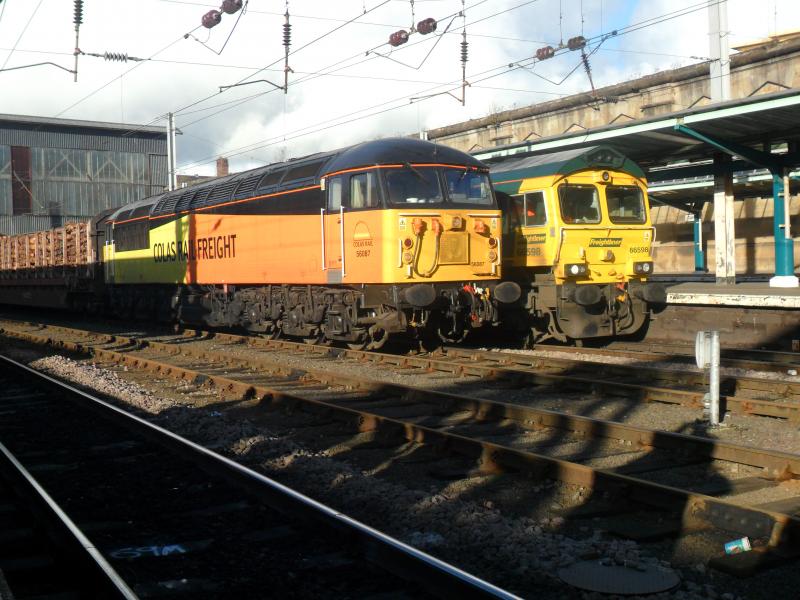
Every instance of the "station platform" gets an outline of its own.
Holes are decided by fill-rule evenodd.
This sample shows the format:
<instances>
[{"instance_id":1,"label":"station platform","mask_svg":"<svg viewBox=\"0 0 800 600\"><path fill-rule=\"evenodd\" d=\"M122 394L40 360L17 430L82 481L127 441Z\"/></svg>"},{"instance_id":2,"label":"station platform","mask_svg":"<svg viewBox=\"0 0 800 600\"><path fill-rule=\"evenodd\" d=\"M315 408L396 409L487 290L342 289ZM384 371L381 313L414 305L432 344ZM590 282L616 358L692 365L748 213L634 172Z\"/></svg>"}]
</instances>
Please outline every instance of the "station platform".
<instances>
[{"instance_id":1,"label":"station platform","mask_svg":"<svg viewBox=\"0 0 800 600\"><path fill-rule=\"evenodd\" d=\"M770 287L768 281L745 281L731 285L719 285L714 282L704 282L691 281L670 283L664 282L667 287L667 304L769 308L800 309L800 288L780 288Z\"/></svg>"}]
</instances>

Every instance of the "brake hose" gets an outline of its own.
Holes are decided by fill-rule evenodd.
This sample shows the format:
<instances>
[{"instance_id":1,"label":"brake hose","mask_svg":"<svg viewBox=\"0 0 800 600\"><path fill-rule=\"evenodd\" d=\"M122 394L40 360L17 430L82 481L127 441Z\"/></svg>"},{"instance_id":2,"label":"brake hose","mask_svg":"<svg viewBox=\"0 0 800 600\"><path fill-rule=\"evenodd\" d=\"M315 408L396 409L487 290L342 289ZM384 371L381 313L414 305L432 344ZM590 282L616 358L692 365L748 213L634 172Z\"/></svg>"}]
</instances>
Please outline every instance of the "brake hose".
<instances>
[{"instance_id":1,"label":"brake hose","mask_svg":"<svg viewBox=\"0 0 800 600\"><path fill-rule=\"evenodd\" d=\"M414 265L414 269L420 277L430 277L438 267L439 254L440 250L440 237L441 233L436 233L435 242L435 253L431 267L423 273L420 272L418 268L418 262L421 249L423 232L420 232L417 236L417 246L415 250Z\"/></svg>"}]
</instances>

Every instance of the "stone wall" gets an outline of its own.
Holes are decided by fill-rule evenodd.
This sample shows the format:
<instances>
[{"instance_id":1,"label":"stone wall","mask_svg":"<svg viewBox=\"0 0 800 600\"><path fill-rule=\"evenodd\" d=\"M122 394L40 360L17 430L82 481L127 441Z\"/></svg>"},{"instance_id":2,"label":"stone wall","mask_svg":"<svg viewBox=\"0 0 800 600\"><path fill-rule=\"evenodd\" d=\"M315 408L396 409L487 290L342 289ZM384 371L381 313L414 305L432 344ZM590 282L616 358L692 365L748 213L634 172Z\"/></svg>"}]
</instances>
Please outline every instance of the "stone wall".
<instances>
[{"instance_id":1,"label":"stone wall","mask_svg":"<svg viewBox=\"0 0 800 600\"><path fill-rule=\"evenodd\" d=\"M709 104L709 66L707 62L686 67L660 72L634 80L598 89L595 96L606 99L599 101L586 93L516 109L504 111L481 118L430 130L426 133L429 140L448 145L466 151L472 151L544 137L562 135L566 133L632 121ZM731 95L733 99L755 96L800 86L800 37L773 43L733 55L731 59Z\"/></svg>"},{"instance_id":2,"label":"stone wall","mask_svg":"<svg viewBox=\"0 0 800 600\"><path fill-rule=\"evenodd\" d=\"M736 272L742 274L770 274L774 273L773 210L771 198L755 198L735 202L736 262ZM654 253L656 273L681 273L694 271L693 223L685 220L687 213L672 207L658 205L651 208L651 217L657 229ZM709 201L703 211L703 236L706 253L706 267L713 273L715 262L713 203ZM800 195L791 196L792 233L796 243L795 258L796 270L800 267Z\"/></svg>"}]
</instances>

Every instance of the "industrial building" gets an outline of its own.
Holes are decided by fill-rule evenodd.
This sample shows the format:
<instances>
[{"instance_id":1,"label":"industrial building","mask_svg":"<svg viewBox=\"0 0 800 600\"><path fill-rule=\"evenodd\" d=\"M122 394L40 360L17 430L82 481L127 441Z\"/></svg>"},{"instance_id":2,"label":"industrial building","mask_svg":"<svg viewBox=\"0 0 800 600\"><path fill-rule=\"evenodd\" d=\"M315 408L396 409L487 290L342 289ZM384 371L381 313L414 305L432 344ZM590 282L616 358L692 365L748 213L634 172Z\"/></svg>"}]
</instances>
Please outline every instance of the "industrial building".
<instances>
[{"instance_id":1,"label":"industrial building","mask_svg":"<svg viewBox=\"0 0 800 600\"><path fill-rule=\"evenodd\" d=\"M162 191L168 186L167 132L161 127L12 115L0 115L0 234L8 235L40 230L95 215L105 209L122 205Z\"/></svg>"}]
</instances>

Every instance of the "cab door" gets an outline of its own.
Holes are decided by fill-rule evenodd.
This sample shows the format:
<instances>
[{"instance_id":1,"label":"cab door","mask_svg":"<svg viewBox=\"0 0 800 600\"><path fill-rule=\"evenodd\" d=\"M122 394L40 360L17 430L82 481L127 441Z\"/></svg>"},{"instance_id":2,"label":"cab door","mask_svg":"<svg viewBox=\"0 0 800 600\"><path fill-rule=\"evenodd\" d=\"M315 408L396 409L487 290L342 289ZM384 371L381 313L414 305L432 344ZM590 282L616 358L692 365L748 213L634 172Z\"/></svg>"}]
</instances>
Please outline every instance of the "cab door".
<instances>
[{"instance_id":1,"label":"cab door","mask_svg":"<svg viewBox=\"0 0 800 600\"><path fill-rule=\"evenodd\" d=\"M329 178L326 182L326 205L322 215L323 243L323 267L326 273L326 283L341 283L346 273L346 269L344 253L344 235L345 207L347 203L347 190L345 184L345 179L342 175Z\"/></svg>"},{"instance_id":2,"label":"cab door","mask_svg":"<svg viewBox=\"0 0 800 600\"><path fill-rule=\"evenodd\" d=\"M521 238L516 239L516 256L524 255L525 266L545 266L549 264L547 253L548 227L548 216L545 190L529 191L515 197L516 201L521 204L519 212L521 224Z\"/></svg>"}]
</instances>

